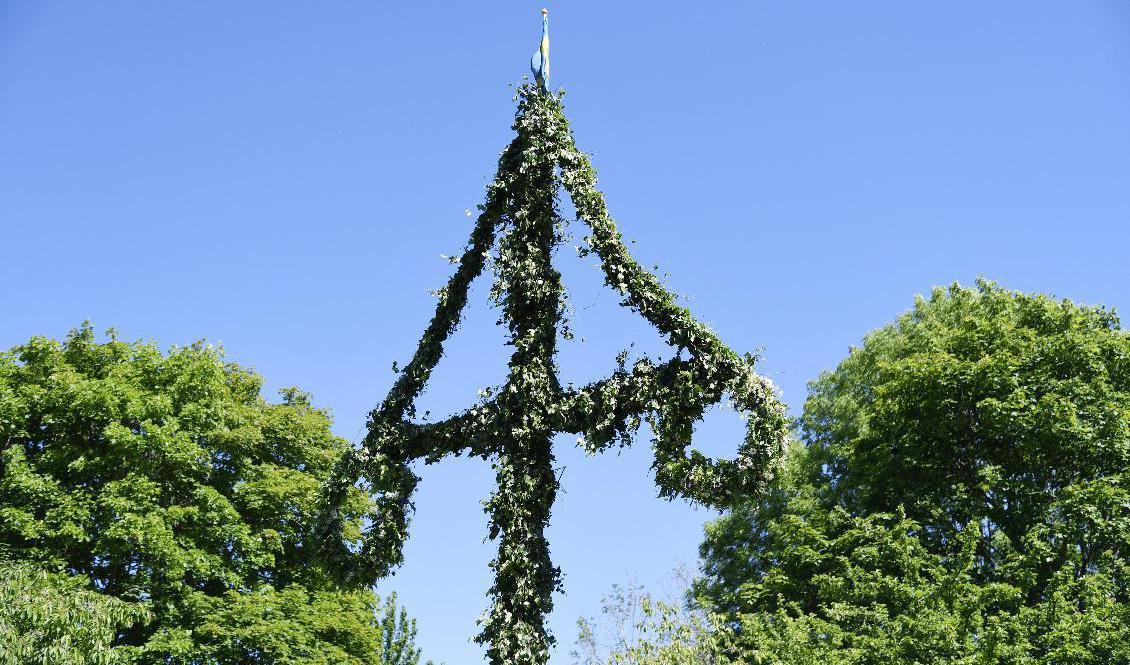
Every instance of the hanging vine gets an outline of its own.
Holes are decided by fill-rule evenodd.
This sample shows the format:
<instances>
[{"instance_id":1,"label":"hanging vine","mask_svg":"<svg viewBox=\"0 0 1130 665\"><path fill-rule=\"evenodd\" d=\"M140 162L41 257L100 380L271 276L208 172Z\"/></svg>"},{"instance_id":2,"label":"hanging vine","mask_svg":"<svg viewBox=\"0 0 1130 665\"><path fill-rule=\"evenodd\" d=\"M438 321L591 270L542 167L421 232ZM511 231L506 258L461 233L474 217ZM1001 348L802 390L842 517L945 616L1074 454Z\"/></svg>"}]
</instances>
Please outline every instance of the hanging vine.
<instances>
[{"instance_id":1,"label":"hanging vine","mask_svg":"<svg viewBox=\"0 0 1130 665\"><path fill-rule=\"evenodd\" d=\"M554 433L575 433L590 454L630 443L644 421L653 433L654 473L661 496L721 507L760 489L769 478L783 446L788 421L771 383L754 372L754 356L736 354L631 257L596 185L596 174L587 156L577 149L561 104L562 95L524 84L517 93L516 137L503 153L468 244L449 283L438 292L439 303L411 361L400 372L386 399L370 413L368 434L361 447L343 458L325 491L323 521L326 562L344 577L360 583L374 583L400 564L418 478L410 467L417 459L432 464L450 455L471 455L492 461L498 484L487 503L490 538L498 542L491 607L483 617L478 641L486 645L491 664L543 665L554 641L544 626L554 591L560 590L560 571L551 563L545 531L558 487L551 444ZM573 200L579 222L589 226L582 249L599 257L606 285L621 294L622 302L657 328L680 353L663 363L644 357L628 368L623 358L609 377L583 386L560 385L554 355L565 312L565 291L551 258L564 239L565 224L556 205L562 187ZM471 282L482 273L489 261L495 274L490 296L500 309L513 348L506 383L486 392L472 407L438 423L417 423L414 404L443 354L444 344L460 322ZM746 421L746 434L733 460L714 460L690 448L694 425L709 407L727 398ZM355 483L363 482L375 498L371 522L364 534L345 533L337 508Z\"/></svg>"}]
</instances>

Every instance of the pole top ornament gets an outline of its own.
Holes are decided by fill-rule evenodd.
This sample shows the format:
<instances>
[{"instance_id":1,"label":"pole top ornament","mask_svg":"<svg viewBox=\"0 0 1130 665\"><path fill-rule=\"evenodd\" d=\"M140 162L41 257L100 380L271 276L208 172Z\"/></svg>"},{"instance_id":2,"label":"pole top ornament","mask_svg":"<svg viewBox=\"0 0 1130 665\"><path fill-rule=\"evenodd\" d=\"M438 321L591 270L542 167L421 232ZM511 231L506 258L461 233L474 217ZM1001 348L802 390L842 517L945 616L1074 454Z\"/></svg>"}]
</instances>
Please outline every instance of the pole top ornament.
<instances>
[{"instance_id":1,"label":"pole top ornament","mask_svg":"<svg viewBox=\"0 0 1130 665\"><path fill-rule=\"evenodd\" d=\"M531 70L539 89L544 92L548 91L548 81L550 73L549 48L549 40L548 9L544 8L541 10L542 16L542 36L537 49L531 59Z\"/></svg>"}]
</instances>

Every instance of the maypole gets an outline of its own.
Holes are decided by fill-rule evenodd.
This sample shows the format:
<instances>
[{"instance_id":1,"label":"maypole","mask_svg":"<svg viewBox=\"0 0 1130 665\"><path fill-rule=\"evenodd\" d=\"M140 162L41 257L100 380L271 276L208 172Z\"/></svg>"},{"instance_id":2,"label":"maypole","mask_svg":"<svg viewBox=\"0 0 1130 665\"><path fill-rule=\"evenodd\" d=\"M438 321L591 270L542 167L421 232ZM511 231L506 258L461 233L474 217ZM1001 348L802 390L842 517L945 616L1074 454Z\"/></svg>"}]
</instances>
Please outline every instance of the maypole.
<instances>
[{"instance_id":1,"label":"maypole","mask_svg":"<svg viewBox=\"0 0 1130 665\"><path fill-rule=\"evenodd\" d=\"M418 478L410 466L419 459L430 465L450 455L473 455L492 462L498 484L487 503L490 538L498 543L490 608L482 620L478 641L486 646L491 665L544 665L554 640L544 625L561 582L545 536L558 486L551 438L558 433L575 434L590 455L629 443L644 421L653 432L654 472L660 495L720 507L763 488L783 447L788 420L771 384L753 371L754 356L739 356L692 316L658 280L632 259L609 215L588 157L577 149L562 106L562 94L549 91L548 15L543 9L543 38L531 61L535 82L518 88L514 138L502 155L469 241L410 362L404 367L384 401L370 413L368 433L361 447L341 460L325 495L325 560L345 578L371 584L399 565ZM551 260L567 229L556 202L562 188L572 199L579 221L590 228L581 251L599 257L606 285L621 295L622 303L654 325L678 352L664 362L643 357L628 368L623 361L607 378L582 386L560 385L555 357L565 311L565 288ZM445 342L460 323L470 284L489 263L495 275L490 297L501 310L512 350L506 382L482 396L472 407L438 423L417 423L414 404L442 356ZM746 421L746 434L733 460L714 460L689 447L694 426L707 408L727 397ZM356 482L365 481L374 499L370 525L357 544L344 537L338 508Z\"/></svg>"}]
</instances>

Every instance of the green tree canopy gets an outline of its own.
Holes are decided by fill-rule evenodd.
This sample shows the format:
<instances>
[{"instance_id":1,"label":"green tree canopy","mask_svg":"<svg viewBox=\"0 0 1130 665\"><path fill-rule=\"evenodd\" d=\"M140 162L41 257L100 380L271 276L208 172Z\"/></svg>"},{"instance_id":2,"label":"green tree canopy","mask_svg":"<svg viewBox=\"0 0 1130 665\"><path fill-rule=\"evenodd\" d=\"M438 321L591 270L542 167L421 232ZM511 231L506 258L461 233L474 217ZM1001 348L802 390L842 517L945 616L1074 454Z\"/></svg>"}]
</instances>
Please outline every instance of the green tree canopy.
<instances>
[{"instance_id":1,"label":"green tree canopy","mask_svg":"<svg viewBox=\"0 0 1130 665\"><path fill-rule=\"evenodd\" d=\"M695 588L702 603L727 617L737 639L734 651L757 663L1130 663L1130 498L1125 475L1130 459L1130 339L1109 310L1008 291L983 281L975 288L937 290L892 324L867 336L839 367L814 381L799 427L803 442L791 450L788 466L767 497L711 524L702 548L704 575Z\"/></svg>"},{"instance_id":2,"label":"green tree canopy","mask_svg":"<svg viewBox=\"0 0 1130 665\"><path fill-rule=\"evenodd\" d=\"M284 390L282 403L269 403L260 396L262 381L255 373L224 360L219 351L201 343L163 353L152 343L98 342L87 325L61 343L39 337L0 355L0 547L6 556L68 578L67 585L87 588L89 598L100 596L152 614L152 621L116 621L112 644L125 647L141 663L237 664L241 663L414 664L420 655L410 644L415 627L391 606L381 607L370 589L340 589L313 556L313 518L321 484L349 444L331 434L329 417L296 389ZM344 501L345 534L356 539L368 501L356 490ZM105 642L105 622L96 637Z\"/></svg>"},{"instance_id":3,"label":"green tree canopy","mask_svg":"<svg viewBox=\"0 0 1130 665\"><path fill-rule=\"evenodd\" d=\"M1105 309L1010 292L983 281L976 289L938 290L892 325L873 333L838 368L814 381L803 417L803 434L820 466L820 478L838 501L856 513L893 510L900 506L923 525L929 539L942 549L971 521L983 527L982 569L995 570L1009 547L1027 549L1031 530L1080 517L1068 505L1082 492L1097 500L1104 486L1117 493L1130 456L1130 337L1120 329L1116 315ZM1102 552L1117 548L1119 535L1096 524L1075 523L1082 531L1058 545L1054 561L1041 572L1044 580L1073 550L1084 568L1096 563ZM1107 517L1118 503L1096 508Z\"/></svg>"}]
</instances>

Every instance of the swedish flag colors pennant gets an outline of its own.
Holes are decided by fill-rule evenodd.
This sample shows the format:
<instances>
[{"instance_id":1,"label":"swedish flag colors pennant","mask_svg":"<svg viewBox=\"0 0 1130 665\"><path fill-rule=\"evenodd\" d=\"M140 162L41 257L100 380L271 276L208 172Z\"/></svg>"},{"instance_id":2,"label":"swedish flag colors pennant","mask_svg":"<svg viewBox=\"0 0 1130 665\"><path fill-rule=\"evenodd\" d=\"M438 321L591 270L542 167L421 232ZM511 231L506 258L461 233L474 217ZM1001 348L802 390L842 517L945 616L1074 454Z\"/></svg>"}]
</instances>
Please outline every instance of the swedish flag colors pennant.
<instances>
[{"instance_id":1,"label":"swedish flag colors pennant","mask_svg":"<svg viewBox=\"0 0 1130 665\"><path fill-rule=\"evenodd\" d=\"M549 43L548 10L544 8L541 10L543 22L543 28L542 35L538 50L534 54L531 59L531 70L540 89L544 91L548 89L548 81L550 72L549 51Z\"/></svg>"}]
</instances>

